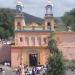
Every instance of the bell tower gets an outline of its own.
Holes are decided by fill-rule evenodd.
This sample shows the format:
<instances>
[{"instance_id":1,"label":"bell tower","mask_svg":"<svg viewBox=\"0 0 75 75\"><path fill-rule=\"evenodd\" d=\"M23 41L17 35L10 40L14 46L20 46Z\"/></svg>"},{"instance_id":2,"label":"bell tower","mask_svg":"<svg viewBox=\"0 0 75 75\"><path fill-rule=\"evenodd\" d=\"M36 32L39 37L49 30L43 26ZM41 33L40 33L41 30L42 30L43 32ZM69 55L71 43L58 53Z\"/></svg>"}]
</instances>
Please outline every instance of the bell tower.
<instances>
[{"instance_id":1,"label":"bell tower","mask_svg":"<svg viewBox=\"0 0 75 75\"><path fill-rule=\"evenodd\" d=\"M53 5L51 1L52 0L48 0L48 5L47 3L46 8L45 21L45 30L55 31L54 30L54 22L52 9Z\"/></svg>"},{"instance_id":2,"label":"bell tower","mask_svg":"<svg viewBox=\"0 0 75 75\"><path fill-rule=\"evenodd\" d=\"M19 0L17 1L16 10L15 23L15 30L23 30L25 25L27 25L25 23L25 19L23 15L23 5L21 1L22 0Z\"/></svg>"}]
</instances>

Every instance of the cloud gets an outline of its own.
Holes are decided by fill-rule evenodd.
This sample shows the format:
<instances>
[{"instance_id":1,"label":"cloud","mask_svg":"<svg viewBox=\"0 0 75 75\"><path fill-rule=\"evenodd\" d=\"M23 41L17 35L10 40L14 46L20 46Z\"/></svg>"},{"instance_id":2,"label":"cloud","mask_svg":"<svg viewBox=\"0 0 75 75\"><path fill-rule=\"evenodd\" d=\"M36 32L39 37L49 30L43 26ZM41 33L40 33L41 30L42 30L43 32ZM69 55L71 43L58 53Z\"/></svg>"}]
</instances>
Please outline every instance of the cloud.
<instances>
[{"instance_id":1,"label":"cloud","mask_svg":"<svg viewBox=\"0 0 75 75\"><path fill-rule=\"evenodd\" d=\"M53 12L54 10L54 15L57 16L62 16L64 13L65 12L69 11L75 7L75 0L55 0L54 4L54 8Z\"/></svg>"},{"instance_id":2,"label":"cloud","mask_svg":"<svg viewBox=\"0 0 75 75\"><path fill-rule=\"evenodd\" d=\"M47 0L22 0L22 1L24 5L24 12L31 14L35 16L42 17L44 17L45 11L45 7L47 3ZM75 6L75 0L53 0L53 5L54 3L53 10L54 16L62 16L64 13L65 12L70 10L74 8ZM16 0L8 0L10 1L6 0L0 0L0 7L6 7L15 8L16 2Z\"/></svg>"}]
</instances>

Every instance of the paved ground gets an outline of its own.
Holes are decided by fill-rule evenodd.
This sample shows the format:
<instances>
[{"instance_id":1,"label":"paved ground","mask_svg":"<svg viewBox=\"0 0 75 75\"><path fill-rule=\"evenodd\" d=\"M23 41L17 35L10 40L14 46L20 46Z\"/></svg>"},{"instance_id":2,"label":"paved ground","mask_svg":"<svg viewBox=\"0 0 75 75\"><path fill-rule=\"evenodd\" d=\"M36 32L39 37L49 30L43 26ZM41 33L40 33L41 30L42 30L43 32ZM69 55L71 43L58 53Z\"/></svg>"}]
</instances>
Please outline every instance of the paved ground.
<instances>
[{"instance_id":1,"label":"paved ground","mask_svg":"<svg viewBox=\"0 0 75 75\"><path fill-rule=\"evenodd\" d=\"M5 74L3 75L18 75L9 67L4 66L0 66L1 67L5 70ZM70 69L66 71L65 75L75 75L75 71L71 71ZM0 73L0 75L2 75L4 74Z\"/></svg>"},{"instance_id":2,"label":"paved ground","mask_svg":"<svg viewBox=\"0 0 75 75\"><path fill-rule=\"evenodd\" d=\"M65 74L66 75L75 75L75 70L73 71L69 69L68 69Z\"/></svg>"},{"instance_id":3,"label":"paved ground","mask_svg":"<svg viewBox=\"0 0 75 75\"><path fill-rule=\"evenodd\" d=\"M2 73L0 73L0 75L16 75L15 71L14 73L13 70L9 67L5 66L0 66L0 67L4 68L2 69L5 70L4 74Z\"/></svg>"}]
</instances>

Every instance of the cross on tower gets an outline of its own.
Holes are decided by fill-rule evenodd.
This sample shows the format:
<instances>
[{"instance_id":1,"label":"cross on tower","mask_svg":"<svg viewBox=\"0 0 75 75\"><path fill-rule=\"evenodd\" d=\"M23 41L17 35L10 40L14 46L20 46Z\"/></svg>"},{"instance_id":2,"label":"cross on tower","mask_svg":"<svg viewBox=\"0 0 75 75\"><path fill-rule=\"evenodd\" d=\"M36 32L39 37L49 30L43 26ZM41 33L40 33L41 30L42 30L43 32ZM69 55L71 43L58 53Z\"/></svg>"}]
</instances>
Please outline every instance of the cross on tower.
<instances>
[{"instance_id":1,"label":"cross on tower","mask_svg":"<svg viewBox=\"0 0 75 75\"><path fill-rule=\"evenodd\" d=\"M52 2L52 0L48 0L48 5L53 5Z\"/></svg>"}]
</instances>

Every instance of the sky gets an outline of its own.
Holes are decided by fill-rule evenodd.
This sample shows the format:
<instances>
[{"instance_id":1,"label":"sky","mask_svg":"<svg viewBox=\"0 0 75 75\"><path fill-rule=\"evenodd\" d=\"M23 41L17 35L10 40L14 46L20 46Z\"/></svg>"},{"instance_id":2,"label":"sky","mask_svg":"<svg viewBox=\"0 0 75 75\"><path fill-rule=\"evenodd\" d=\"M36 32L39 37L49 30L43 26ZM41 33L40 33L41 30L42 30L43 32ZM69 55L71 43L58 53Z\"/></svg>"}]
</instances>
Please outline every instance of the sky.
<instances>
[{"instance_id":1,"label":"sky","mask_svg":"<svg viewBox=\"0 0 75 75\"><path fill-rule=\"evenodd\" d=\"M47 0L22 0L24 7L23 11L34 16L40 17L43 18L45 14L45 7L47 4ZM63 15L64 15L65 12L69 11L74 8L75 8L75 0L52 0L53 6L53 13L55 17L59 17ZM16 3L17 0L0 0L0 7L1 7L5 8L3 7L7 8L11 8L15 9Z\"/></svg>"}]
</instances>

